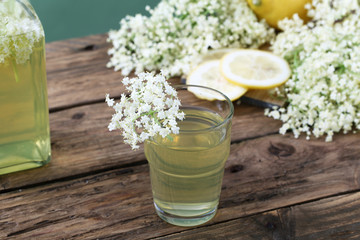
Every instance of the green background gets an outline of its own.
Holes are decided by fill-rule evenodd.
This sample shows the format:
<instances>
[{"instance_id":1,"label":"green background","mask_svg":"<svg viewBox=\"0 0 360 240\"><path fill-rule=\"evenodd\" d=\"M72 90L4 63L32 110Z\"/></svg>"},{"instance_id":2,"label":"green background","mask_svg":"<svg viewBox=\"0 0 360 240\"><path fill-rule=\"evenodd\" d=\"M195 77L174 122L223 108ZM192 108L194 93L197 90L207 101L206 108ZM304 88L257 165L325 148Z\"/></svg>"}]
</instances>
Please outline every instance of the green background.
<instances>
[{"instance_id":1,"label":"green background","mask_svg":"<svg viewBox=\"0 0 360 240\"><path fill-rule=\"evenodd\" d=\"M39 17L45 30L46 42L50 42L65 39L85 36L93 34L105 33L112 29L120 29L119 21L127 15L133 16L138 13L148 15L144 8L148 5L152 8L156 6L160 0L132 0L128 1L122 0L30 0L31 3Z\"/></svg>"}]
</instances>

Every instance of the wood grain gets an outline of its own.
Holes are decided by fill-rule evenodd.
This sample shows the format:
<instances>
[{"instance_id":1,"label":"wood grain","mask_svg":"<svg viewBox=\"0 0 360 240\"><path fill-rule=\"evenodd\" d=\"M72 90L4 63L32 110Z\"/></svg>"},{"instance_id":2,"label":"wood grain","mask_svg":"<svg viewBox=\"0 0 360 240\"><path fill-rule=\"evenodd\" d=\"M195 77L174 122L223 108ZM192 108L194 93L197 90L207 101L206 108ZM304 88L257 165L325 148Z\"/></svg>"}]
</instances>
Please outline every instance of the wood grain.
<instances>
[{"instance_id":1,"label":"wood grain","mask_svg":"<svg viewBox=\"0 0 360 240\"><path fill-rule=\"evenodd\" d=\"M60 56L64 56L78 52L89 51L105 47L107 48L109 45L106 40L107 38L107 34L99 34L95 35L90 35L85 37L68 39L64 40L51 42L46 44L46 55L47 59L52 61Z\"/></svg>"},{"instance_id":2,"label":"wood grain","mask_svg":"<svg viewBox=\"0 0 360 240\"><path fill-rule=\"evenodd\" d=\"M132 151L130 147L124 144L118 131L109 132L107 126L114 111L104 103L92 104L55 112L50 114L50 122L52 149L52 159L49 164L43 167L26 171L0 176L0 192L3 190L17 188L48 181L53 181L57 179L68 178L114 168L120 168L130 164L142 164L146 162L145 157L142 150L136 151ZM234 142L240 141L249 138L253 138L276 133L280 123L270 118L264 116L263 110L255 107L243 104L236 107L235 114L233 119L232 138ZM200 101L196 98L192 97L190 101Z\"/></svg>"},{"instance_id":3,"label":"wood grain","mask_svg":"<svg viewBox=\"0 0 360 240\"><path fill-rule=\"evenodd\" d=\"M125 90L121 82L123 77L120 72L115 72L113 68L107 68L106 65L110 58L107 52L112 45L106 41L108 35L94 35L81 38L72 39L50 43L46 45L48 89L50 110L52 111L90 103L102 101L106 92L113 96L119 96ZM268 107L274 105L283 105L284 101L276 99L269 94L267 90L251 90L244 96L243 101L261 107ZM180 83L180 79L176 78L172 80ZM130 77L134 77L133 73Z\"/></svg>"},{"instance_id":4,"label":"wood grain","mask_svg":"<svg viewBox=\"0 0 360 240\"><path fill-rule=\"evenodd\" d=\"M112 69L106 67L109 57L106 53L110 46L106 41L106 35L95 35L87 37L51 43L46 45L47 57L47 61L46 65L48 84L49 106L51 111L103 100L106 92L114 96L118 96L125 90L121 82L123 77L120 72L116 72Z\"/></svg>"},{"instance_id":5,"label":"wood grain","mask_svg":"<svg viewBox=\"0 0 360 240\"><path fill-rule=\"evenodd\" d=\"M233 120L231 153L226 164L218 213L213 220L202 226L191 228L181 228L167 224L156 216L152 200L148 166L142 150L133 153L129 146L123 144L118 132L108 132L107 125L113 112L104 102L104 94L109 93L113 96L119 96L124 90L120 82L122 74L106 68L108 43L105 35L95 35L83 38L51 43L47 45L47 61L52 149L53 158L49 164L41 168L0 176L0 239L195 239L321 239L360 239L360 134L335 135L333 142L327 143L322 139L307 141L303 136L296 140L290 133L283 136L277 133L281 123L264 116L263 109L248 105L235 103L235 111ZM171 79L173 84L181 79ZM190 101L198 101L195 97Z\"/></svg>"},{"instance_id":6,"label":"wood grain","mask_svg":"<svg viewBox=\"0 0 360 240\"><path fill-rule=\"evenodd\" d=\"M152 204L149 175L147 165L140 165L126 168L111 170L81 178L59 181L46 185L0 194L0 237L50 239L60 235L64 238L91 239L95 238L110 239L132 239L135 235L139 239L159 237L184 231L185 229L169 225L157 218ZM360 140L359 135L339 135L336 142L326 143L320 140L310 143L304 139L295 139L290 136L269 135L235 144L231 146L231 154L226 166L218 214L207 226L285 207L292 206L342 193L359 190L360 162L358 158L360 151L359 147ZM314 233L309 230L309 234L303 231L304 239ZM298 227L307 228L305 221ZM343 148L335 154L333 150ZM304 219L308 218L305 213Z\"/></svg>"},{"instance_id":7,"label":"wood grain","mask_svg":"<svg viewBox=\"0 0 360 240\"><path fill-rule=\"evenodd\" d=\"M293 239L300 240L318 240L341 239L360 239L360 221L358 217L360 213L360 193L353 193L312 202L254 215L213 225L183 231L179 233L157 238L158 240L173 239L186 240L195 239L199 240L226 239L240 239L289 240Z\"/></svg>"}]
</instances>

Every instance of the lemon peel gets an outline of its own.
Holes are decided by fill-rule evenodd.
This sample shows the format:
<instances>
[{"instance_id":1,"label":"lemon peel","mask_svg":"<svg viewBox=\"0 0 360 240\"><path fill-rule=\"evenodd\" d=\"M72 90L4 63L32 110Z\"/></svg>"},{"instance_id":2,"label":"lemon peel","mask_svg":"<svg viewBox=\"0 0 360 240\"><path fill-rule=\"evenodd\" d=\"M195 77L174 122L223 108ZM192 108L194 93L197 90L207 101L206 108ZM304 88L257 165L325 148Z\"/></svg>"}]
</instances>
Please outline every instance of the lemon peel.
<instances>
[{"instance_id":1,"label":"lemon peel","mask_svg":"<svg viewBox=\"0 0 360 240\"><path fill-rule=\"evenodd\" d=\"M251 49L242 49L233 51L225 55L220 61L220 71L222 75L227 81L245 88L254 89L267 89L279 86L286 82L290 76L291 72L290 68L286 60L268 51Z\"/></svg>"},{"instance_id":2,"label":"lemon peel","mask_svg":"<svg viewBox=\"0 0 360 240\"><path fill-rule=\"evenodd\" d=\"M298 14L299 17L305 21L309 20L305 6L307 3L311 3L312 0L247 0L249 6L260 19L265 19L268 24L274 28L278 28L278 21L279 21L285 18L292 18L293 14Z\"/></svg>"}]
</instances>

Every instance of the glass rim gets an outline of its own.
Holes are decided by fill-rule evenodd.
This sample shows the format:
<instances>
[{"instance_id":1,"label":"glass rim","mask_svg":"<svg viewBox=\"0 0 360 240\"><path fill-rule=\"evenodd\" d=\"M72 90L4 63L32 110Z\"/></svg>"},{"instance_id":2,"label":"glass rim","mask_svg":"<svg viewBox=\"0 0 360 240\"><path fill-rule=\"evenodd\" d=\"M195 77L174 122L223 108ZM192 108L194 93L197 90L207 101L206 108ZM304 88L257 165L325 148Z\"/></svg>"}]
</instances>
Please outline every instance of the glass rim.
<instances>
[{"instance_id":1,"label":"glass rim","mask_svg":"<svg viewBox=\"0 0 360 240\"><path fill-rule=\"evenodd\" d=\"M234 106L232 102L225 94L218 90L210 87L200 85L186 84L177 84L172 86L177 90L188 90L189 87L201 88L209 90L217 93L221 95L224 99L224 100L215 99L210 101L210 100L201 99L204 101L207 101L211 102L216 101L221 101L226 102L229 107L229 113L227 113L225 118L220 122L215 125L208 128L201 129L197 130L181 130L180 128L180 132L189 133L196 132L209 131L209 130L218 128L224 125L229 121L231 121L232 118L234 114ZM180 110L181 108L183 106L180 106Z\"/></svg>"}]
</instances>

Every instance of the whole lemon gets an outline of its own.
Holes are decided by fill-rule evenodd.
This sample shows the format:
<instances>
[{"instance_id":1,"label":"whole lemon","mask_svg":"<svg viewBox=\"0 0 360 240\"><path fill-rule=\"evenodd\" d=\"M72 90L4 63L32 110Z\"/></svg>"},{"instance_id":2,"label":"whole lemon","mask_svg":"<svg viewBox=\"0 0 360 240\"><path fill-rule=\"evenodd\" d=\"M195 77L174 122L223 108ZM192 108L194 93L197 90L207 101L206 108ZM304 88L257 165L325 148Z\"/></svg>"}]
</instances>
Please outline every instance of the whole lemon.
<instances>
[{"instance_id":1,"label":"whole lemon","mask_svg":"<svg viewBox=\"0 0 360 240\"><path fill-rule=\"evenodd\" d=\"M305 4L310 3L312 0L247 0L250 7L260 19L265 19L268 24L273 27L278 28L277 22L285 18L292 18L293 14L298 13L299 17L303 19L305 22L309 20L309 17L307 17L307 10L304 8Z\"/></svg>"}]
</instances>

